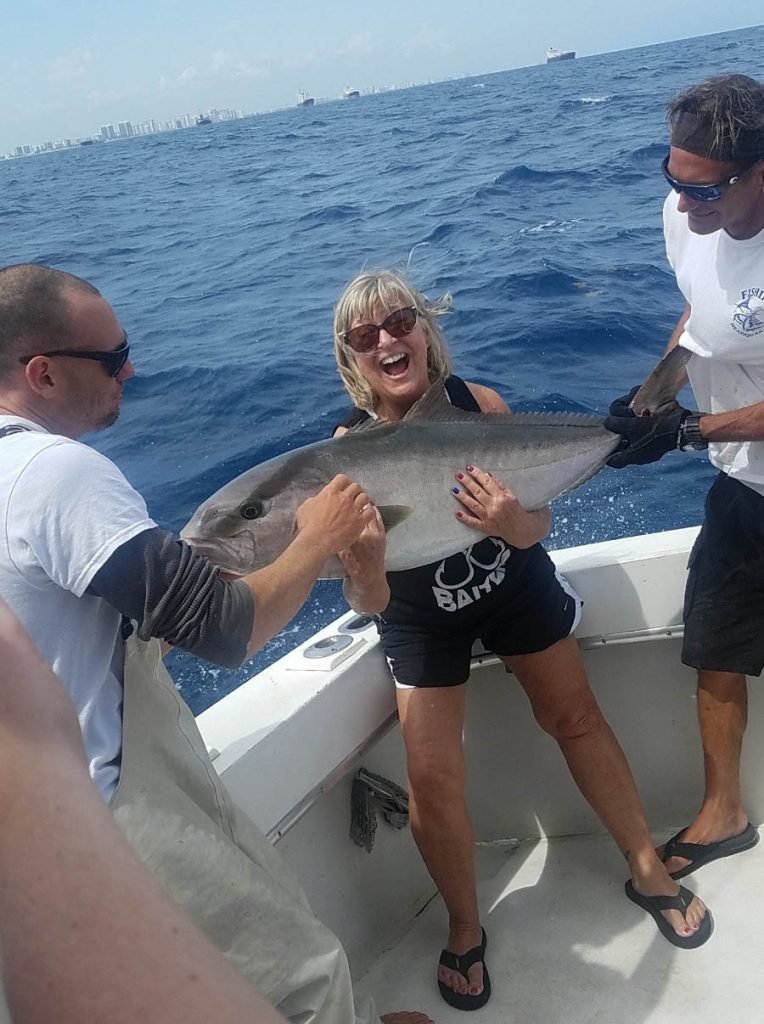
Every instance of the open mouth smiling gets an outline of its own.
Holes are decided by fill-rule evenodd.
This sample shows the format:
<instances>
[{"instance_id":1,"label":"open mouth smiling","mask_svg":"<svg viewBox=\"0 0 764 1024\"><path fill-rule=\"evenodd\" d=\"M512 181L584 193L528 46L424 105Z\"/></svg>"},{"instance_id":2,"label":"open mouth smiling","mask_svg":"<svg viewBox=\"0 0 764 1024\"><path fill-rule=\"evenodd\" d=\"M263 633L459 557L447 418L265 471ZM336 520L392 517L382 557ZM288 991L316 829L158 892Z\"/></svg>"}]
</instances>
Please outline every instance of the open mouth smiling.
<instances>
[{"instance_id":1,"label":"open mouth smiling","mask_svg":"<svg viewBox=\"0 0 764 1024\"><path fill-rule=\"evenodd\" d=\"M409 355L400 351L399 353L385 357L381 362L381 367L384 373L389 376L398 376L402 374L407 370L410 359Z\"/></svg>"}]
</instances>

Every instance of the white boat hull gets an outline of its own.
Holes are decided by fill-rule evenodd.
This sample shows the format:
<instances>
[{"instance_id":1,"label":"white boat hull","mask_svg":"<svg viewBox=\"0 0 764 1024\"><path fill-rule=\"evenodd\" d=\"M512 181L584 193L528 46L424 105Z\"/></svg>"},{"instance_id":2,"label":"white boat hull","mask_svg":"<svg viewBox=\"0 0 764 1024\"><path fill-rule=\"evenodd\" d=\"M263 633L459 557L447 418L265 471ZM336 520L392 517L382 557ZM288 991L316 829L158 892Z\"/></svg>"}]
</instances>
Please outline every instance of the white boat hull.
<instances>
[{"instance_id":1,"label":"white boat hull","mask_svg":"<svg viewBox=\"0 0 764 1024\"><path fill-rule=\"evenodd\" d=\"M333 649L353 614L348 614L313 637L329 652L325 659L306 659L304 644L199 717L207 745L219 751L215 763L239 803L274 840L300 876L316 912L344 941L355 975L371 970L361 988L384 989L392 965L380 955L400 939L397 956L413 958L405 972L419 978L409 999L389 984L390 1010L413 1004L447 1022L432 981L438 943L443 941L443 908L438 900L412 931L418 913L434 897L434 886L420 860L409 830L395 831L380 818L372 853L358 848L348 838L351 778L360 764L406 786L403 748L395 720L394 691L372 626L352 636L345 651ZM519 1013L509 996L536 986L551 1000L543 975L558 956L590 978L615 976L624 944L639 936L623 963L623 974L653 963L659 972L677 953L622 895L625 868L618 852L573 783L554 742L536 726L523 691L494 656L474 660L464 738L468 772L468 799L480 848L481 900L495 932L507 928L501 943L507 958L504 1005L494 996L495 1016L486 1011L485 1021L547 1021L722 1019L717 1017L670 1016L680 1004L666 993L646 1000L666 1016L625 1010L600 1017L581 1014ZM700 804L703 782L695 707L695 673L680 664L682 598L687 557L697 530L689 529L553 552L554 560L586 602L578 634L593 689L631 764L653 830L662 839L688 822ZM750 720L742 772L746 805L756 826L764 820L764 778L759 761L764 744L764 697L751 686ZM532 979L517 981L516 938L529 958L539 956ZM599 943L607 943L607 965L595 970L572 949L580 941L598 964ZM698 961L709 955L705 950L677 954ZM741 885L737 896L741 913L748 897ZM759 927L760 950L764 950L764 924Z\"/></svg>"}]
</instances>

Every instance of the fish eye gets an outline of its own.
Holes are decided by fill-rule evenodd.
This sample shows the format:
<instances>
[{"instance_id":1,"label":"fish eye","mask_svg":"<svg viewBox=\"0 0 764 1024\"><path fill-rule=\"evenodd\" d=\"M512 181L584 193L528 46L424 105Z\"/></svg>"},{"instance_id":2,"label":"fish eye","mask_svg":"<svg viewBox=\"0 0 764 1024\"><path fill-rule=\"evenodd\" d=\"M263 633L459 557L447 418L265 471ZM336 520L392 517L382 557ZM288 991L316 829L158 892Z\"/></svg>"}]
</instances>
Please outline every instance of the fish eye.
<instances>
[{"instance_id":1,"label":"fish eye","mask_svg":"<svg viewBox=\"0 0 764 1024\"><path fill-rule=\"evenodd\" d=\"M248 520L256 520L262 513L262 504L256 501L248 500L240 506L239 512L243 519Z\"/></svg>"}]
</instances>

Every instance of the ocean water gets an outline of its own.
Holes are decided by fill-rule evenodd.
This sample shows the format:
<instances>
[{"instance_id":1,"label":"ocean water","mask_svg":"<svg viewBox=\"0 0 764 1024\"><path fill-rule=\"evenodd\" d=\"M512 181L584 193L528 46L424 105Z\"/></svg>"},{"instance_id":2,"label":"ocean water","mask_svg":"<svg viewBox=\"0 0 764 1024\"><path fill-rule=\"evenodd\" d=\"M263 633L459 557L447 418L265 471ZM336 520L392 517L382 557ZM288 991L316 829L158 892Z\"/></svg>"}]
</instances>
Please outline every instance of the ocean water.
<instances>
[{"instance_id":1,"label":"ocean water","mask_svg":"<svg viewBox=\"0 0 764 1024\"><path fill-rule=\"evenodd\" d=\"M454 308L444 327L460 375L495 388L516 411L572 410L604 415L610 400L644 378L660 354L683 306L663 250L660 208L667 189L658 168L667 148L662 110L672 94L709 75L734 71L759 76L764 62L764 27L750 29L323 104L177 132L0 163L0 252L3 263L39 260L91 279L111 301L131 338L138 377L127 385L123 413L117 426L88 440L116 461L147 500L153 518L170 529L180 529L199 502L236 474L284 450L326 437L348 404L334 367L331 343L332 306L345 283L364 267L407 267L414 282L430 296L451 292ZM697 523L713 471L703 456L676 455L648 467L603 472L579 490L556 501L550 549ZM236 672L216 669L176 651L170 668L193 709L199 712L346 609L338 583L318 583L301 614L253 660Z\"/></svg>"}]
</instances>

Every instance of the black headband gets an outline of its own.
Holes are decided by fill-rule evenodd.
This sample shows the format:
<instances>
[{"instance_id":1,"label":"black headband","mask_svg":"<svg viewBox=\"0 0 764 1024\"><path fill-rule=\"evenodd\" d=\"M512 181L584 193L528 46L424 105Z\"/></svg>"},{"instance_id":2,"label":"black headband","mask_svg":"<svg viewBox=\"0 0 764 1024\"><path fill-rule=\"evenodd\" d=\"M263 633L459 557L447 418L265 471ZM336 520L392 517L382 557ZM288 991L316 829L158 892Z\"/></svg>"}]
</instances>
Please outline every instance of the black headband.
<instances>
[{"instance_id":1,"label":"black headband","mask_svg":"<svg viewBox=\"0 0 764 1024\"><path fill-rule=\"evenodd\" d=\"M702 157L725 163L734 163L738 159L730 138L719 139L708 121L693 113L685 111L679 114L671 128L671 146Z\"/></svg>"},{"instance_id":2,"label":"black headband","mask_svg":"<svg viewBox=\"0 0 764 1024\"><path fill-rule=\"evenodd\" d=\"M721 135L714 131L709 121L695 113L684 111L679 114L671 126L671 146L705 158L723 163L752 165L764 157L764 140L760 136L749 131L739 131L733 141L728 135Z\"/></svg>"}]
</instances>

